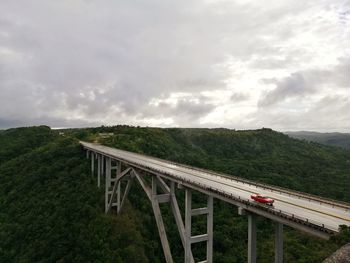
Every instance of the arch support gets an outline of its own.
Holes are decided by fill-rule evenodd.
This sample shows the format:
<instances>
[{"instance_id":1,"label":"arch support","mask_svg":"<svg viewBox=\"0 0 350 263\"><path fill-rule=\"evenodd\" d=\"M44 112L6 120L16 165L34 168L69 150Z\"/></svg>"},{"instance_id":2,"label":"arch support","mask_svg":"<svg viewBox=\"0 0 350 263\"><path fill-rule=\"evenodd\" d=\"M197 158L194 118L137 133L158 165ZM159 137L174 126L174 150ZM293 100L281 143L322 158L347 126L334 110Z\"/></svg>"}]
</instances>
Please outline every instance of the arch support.
<instances>
[{"instance_id":1,"label":"arch support","mask_svg":"<svg viewBox=\"0 0 350 263\"><path fill-rule=\"evenodd\" d=\"M151 202L153 211L155 218L161 242L165 259L167 263L173 263L173 260L164 224L159 203L170 202L170 193L167 192L163 194L158 194L157 186L164 184L161 188L164 189L166 185L164 181L159 180L156 175L152 175L151 180L151 187L148 186L146 181L141 174L134 170L133 171L135 176L144 190Z\"/></svg>"}]
</instances>

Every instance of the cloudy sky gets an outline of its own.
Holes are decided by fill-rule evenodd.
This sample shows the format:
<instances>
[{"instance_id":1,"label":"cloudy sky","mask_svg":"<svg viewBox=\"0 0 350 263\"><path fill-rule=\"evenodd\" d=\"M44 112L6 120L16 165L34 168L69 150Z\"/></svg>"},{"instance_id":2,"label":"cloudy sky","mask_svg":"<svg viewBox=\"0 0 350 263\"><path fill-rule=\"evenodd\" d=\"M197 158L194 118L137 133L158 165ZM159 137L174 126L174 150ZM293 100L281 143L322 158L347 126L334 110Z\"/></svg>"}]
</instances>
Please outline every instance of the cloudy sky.
<instances>
[{"instance_id":1,"label":"cloudy sky","mask_svg":"<svg viewBox=\"0 0 350 263\"><path fill-rule=\"evenodd\" d=\"M272 0L266 1L250 0L178 0L174 1L158 0L107 0L103 1L91 0L0 0L0 128L29 125L46 124L55 127L75 127L120 124L169 127L223 127L241 129L268 127L281 131L292 130L337 131L350 132L350 0Z\"/></svg>"}]
</instances>

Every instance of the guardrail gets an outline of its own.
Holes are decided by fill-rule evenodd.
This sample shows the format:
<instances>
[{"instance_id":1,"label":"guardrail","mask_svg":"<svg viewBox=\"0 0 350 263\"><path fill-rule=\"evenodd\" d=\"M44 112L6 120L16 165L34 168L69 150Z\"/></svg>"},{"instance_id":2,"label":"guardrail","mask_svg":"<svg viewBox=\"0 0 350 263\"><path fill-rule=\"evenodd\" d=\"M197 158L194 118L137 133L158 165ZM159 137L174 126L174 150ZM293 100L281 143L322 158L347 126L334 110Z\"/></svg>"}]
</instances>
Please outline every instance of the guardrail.
<instances>
[{"instance_id":1,"label":"guardrail","mask_svg":"<svg viewBox=\"0 0 350 263\"><path fill-rule=\"evenodd\" d=\"M208 191L213 192L224 197L234 200L243 204L247 206L251 206L265 211L269 213L289 220L301 224L306 225L312 228L328 234L333 234L336 232L329 227L324 224L310 219L298 216L298 215L279 210L259 204L249 199L241 197L217 188L207 186L203 184L193 181L187 179L182 177L173 175L163 171L150 167L144 166L148 169L154 170L159 173L163 173L169 177L174 177L188 184L196 185L204 190ZM139 164L137 164L143 166L145 165Z\"/></svg>"},{"instance_id":2,"label":"guardrail","mask_svg":"<svg viewBox=\"0 0 350 263\"><path fill-rule=\"evenodd\" d=\"M290 190L290 189L278 186L274 186L258 182L254 182L248 179L243 178L232 175L228 175L222 173L195 167L189 165L177 163L172 161L166 160L151 156L144 155L136 153L131 154L135 154L160 161L197 171L199 171L213 175L222 178L242 183L245 183L251 186L256 186L261 188L270 190L272 192L286 193L290 196L295 196L311 201L315 201L335 207L342 207L346 212L350 211L350 204L346 202L335 200L328 198L321 197L311 194L295 190Z\"/></svg>"},{"instance_id":3,"label":"guardrail","mask_svg":"<svg viewBox=\"0 0 350 263\"><path fill-rule=\"evenodd\" d=\"M291 190L280 186L274 186L258 182L254 182L248 179L243 178L232 175L229 175L218 172L213 171L184 164L177 163L173 161L166 160L156 157L146 155L138 153L130 152L124 150L116 149L124 152L155 160L182 167L192 170L204 172L221 178L226 178L226 179L242 183L245 183L251 186L261 187L261 188L270 190L272 192L276 192L288 194L290 196L296 196L304 199L310 201L316 201L321 203L319 204L326 204L332 207L338 207L343 208L346 212L350 212L350 204L346 202L335 200L328 198L321 197L311 194L295 190ZM100 145L100 146L109 147L109 146Z\"/></svg>"},{"instance_id":4,"label":"guardrail","mask_svg":"<svg viewBox=\"0 0 350 263\"><path fill-rule=\"evenodd\" d=\"M243 204L243 205L250 206L257 208L269 213L289 220L301 224L306 225L310 227L329 234L334 234L336 231L333 230L320 222L319 222L290 213L270 207L265 206L252 201L252 200L238 196L220 189L212 187L187 179L183 177L174 175L159 169L152 167L133 161L127 160L121 157L115 156L109 154L85 145L83 147L91 151L97 152L113 159L117 159L125 162L131 165L135 165L140 166L152 171L163 174L169 177L179 179L183 182L194 185L204 190L209 191ZM230 180L235 180L236 177L228 176L198 168L194 168L190 166L174 163L176 162L165 161L168 163L189 168L193 170L202 171L219 177L223 177ZM250 185L263 187L260 184L252 183L248 180L238 178L236 181L250 184ZM154 157L149 157L157 160L164 161L164 160ZM265 187L271 190L277 190L270 187Z\"/></svg>"}]
</instances>

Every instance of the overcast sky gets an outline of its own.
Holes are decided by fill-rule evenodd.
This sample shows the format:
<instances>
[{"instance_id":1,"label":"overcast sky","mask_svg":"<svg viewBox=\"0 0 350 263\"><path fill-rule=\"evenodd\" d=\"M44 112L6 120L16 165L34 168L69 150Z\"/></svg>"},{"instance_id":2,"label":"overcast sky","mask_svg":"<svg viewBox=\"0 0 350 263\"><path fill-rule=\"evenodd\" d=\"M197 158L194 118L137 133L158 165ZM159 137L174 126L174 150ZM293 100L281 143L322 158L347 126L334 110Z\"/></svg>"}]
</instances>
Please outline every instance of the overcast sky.
<instances>
[{"instance_id":1,"label":"overcast sky","mask_svg":"<svg viewBox=\"0 0 350 263\"><path fill-rule=\"evenodd\" d=\"M84 0L0 0L0 128L44 124L54 127L74 127L123 124L169 127L223 127L241 129L268 127L281 131L294 130L335 131L350 132L350 1L324 0L297 1L293 0L240 0L236 1L206 0L199 1L179 0L174 1L158 0L108 0L102 1Z\"/></svg>"}]
</instances>

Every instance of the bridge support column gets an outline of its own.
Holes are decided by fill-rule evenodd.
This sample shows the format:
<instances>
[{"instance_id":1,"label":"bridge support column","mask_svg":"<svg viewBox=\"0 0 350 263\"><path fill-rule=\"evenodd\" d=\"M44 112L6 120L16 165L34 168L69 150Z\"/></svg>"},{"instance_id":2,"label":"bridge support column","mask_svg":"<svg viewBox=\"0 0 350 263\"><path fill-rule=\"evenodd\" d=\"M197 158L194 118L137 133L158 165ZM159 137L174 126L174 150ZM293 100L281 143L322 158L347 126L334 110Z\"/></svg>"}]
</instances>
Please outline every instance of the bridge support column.
<instances>
[{"instance_id":1,"label":"bridge support column","mask_svg":"<svg viewBox=\"0 0 350 263\"><path fill-rule=\"evenodd\" d=\"M101 166L101 162L102 156L100 155L98 155L98 162L97 177L97 184L98 188L100 188L101 178L101 169L102 171Z\"/></svg>"},{"instance_id":2,"label":"bridge support column","mask_svg":"<svg viewBox=\"0 0 350 263\"><path fill-rule=\"evenodd\" d=\"M193 262L192 249L192 244L205 241L207 244L207 251L206 260L201 262L212 263L213 251L213 197L208 195L207 203L207 207L202 208L192 209L192 193L190 189L186 189L185 192L185 263L189 263ZM199 215L207 215L207 233L202 235L192 236L192 216L196 216Z\"/></svg>"},{"instance_id":3,"label":"bridge support column","mask_svg":"<svg viewBox=\"0 0 350 263\"><path fill-rule=\"evenodd\" d=\"M128 173L133 170L131 168L127 168L123 171L121 171L121 164L122 163L118 162L116 167L111 167L111 162L110 158L106 158L106 187L105 192L106 190L105 205L105 213L108 213L113 206L117 206L117 213L121 212L122 202L125 203L126 197L131 187L132 181L134 176ZM127 176L128 181L123 197L123 201L121 202L121 198L122 194L121 189L121 181L126 178ZM113 179L111 176L111 170L116 169L116 175Z\"/></svg>"},{"instance_id":4,"label":"bridge support column","mask_svg":"<svg viewBox=\"0 0 350 263\"><path fill-rule=\"evenodd\" d=\"M104 176L105 176L105 156L103 155L101 155L101 175Z\"/></svg>"},{"instance_id":5,"label":"bridge support column","mask_svg":"<svg viewBox=\"0 0 350 263\"><path fill-rule=\"evenodd\" d=\"M117 195L117 201L120 197L120 184L118 178L119 175L120 177L121 169L121 162L117 161L111 159L110 169L112 170L111 172L109 178L109 188L108 203L108 207L107 212L109 211L110 207L114 206L118 206L118 202L113 202L115 194ZM115 162L115 166L112 165L112 162ZM115 172L112 173L112 171L113 171ZM112 189L110 188L113 187Z\"/></svg>"},{"instance_id":6,"label":"bridge support column","mask_svg":"<svg viewBox=\"0 0 350 263\"><path fill-rule=\"evenodd\" d=\"M283 263L283 224L278 222L276 222L275 229L275 263Z\"/></svg>"},{"instance_id":7,"label":"bridge support column","mask_svg":"<svg viewBox=\"0 0 350 263\"><path fill-rule=\"evenodd\" d=\"M256 221L256 215L248 213L248 263L256 263L256 259L257 255L256 250L257 240Z\"/></svg>"},{"instance_id":8,"label":"bridge support column","mask_svg":"<svg viewBox=\"0 0 350 263\"><path fill-rule=\"evenodd\" d=\"M91 152L91 170L93 176L94 174L94 163L95 161L94 152Z\"/></svg>"},{"instance_id":9,"label":"bridge support column","mask_svg":"<svg viewBox=\"0 0 350 263\"><path fill-rule=\"evenodd\" d=\"M207 218L207 233L208 237L207 246L207 263L212 263L213 259L212 260L213 256L213 198L212 196L208 196L207 209L208 209Z\"/></svg>"},{"instance_id":10,"label":"bridge support column","mask_svg":"<svg viewBox=\"0 0 350 263\"><path fill-rule=\"evenodd\" d=\"M111 158L107 157L106 158L106 168L105 185L105 213L109 212L108 211L109 203L109 197L110 193L109 189L111 184Z\"/></svg>"},{"instance_id":11,"label":"bridge support column","mask_svg":"<svg viewBox=\"0 0 350 263\"><path fill-rule=\"evenodd\" d=\"M115 184L117 184L117 200L116 204L117 208L117 213L119 213L121 208L121 177L120 179L121 173L121 163L120 160L117 164L116 180ZM113 202L112 205L113 207ZM113 201L112 199L111 201Z\"/></svg>"},{"instance_id":12,"label":"bridge support column","mask_svg":"<svg viewBox=\"0 0 350 263\"><path fill-rule=\"evenodd\" d=\"M192 200L192 194L191 190L187 189L185 191L185 232L186 236L185 243L185 263L190 263L192 250L191 249L191 220Z\"/></svg>"}]
</instances>

